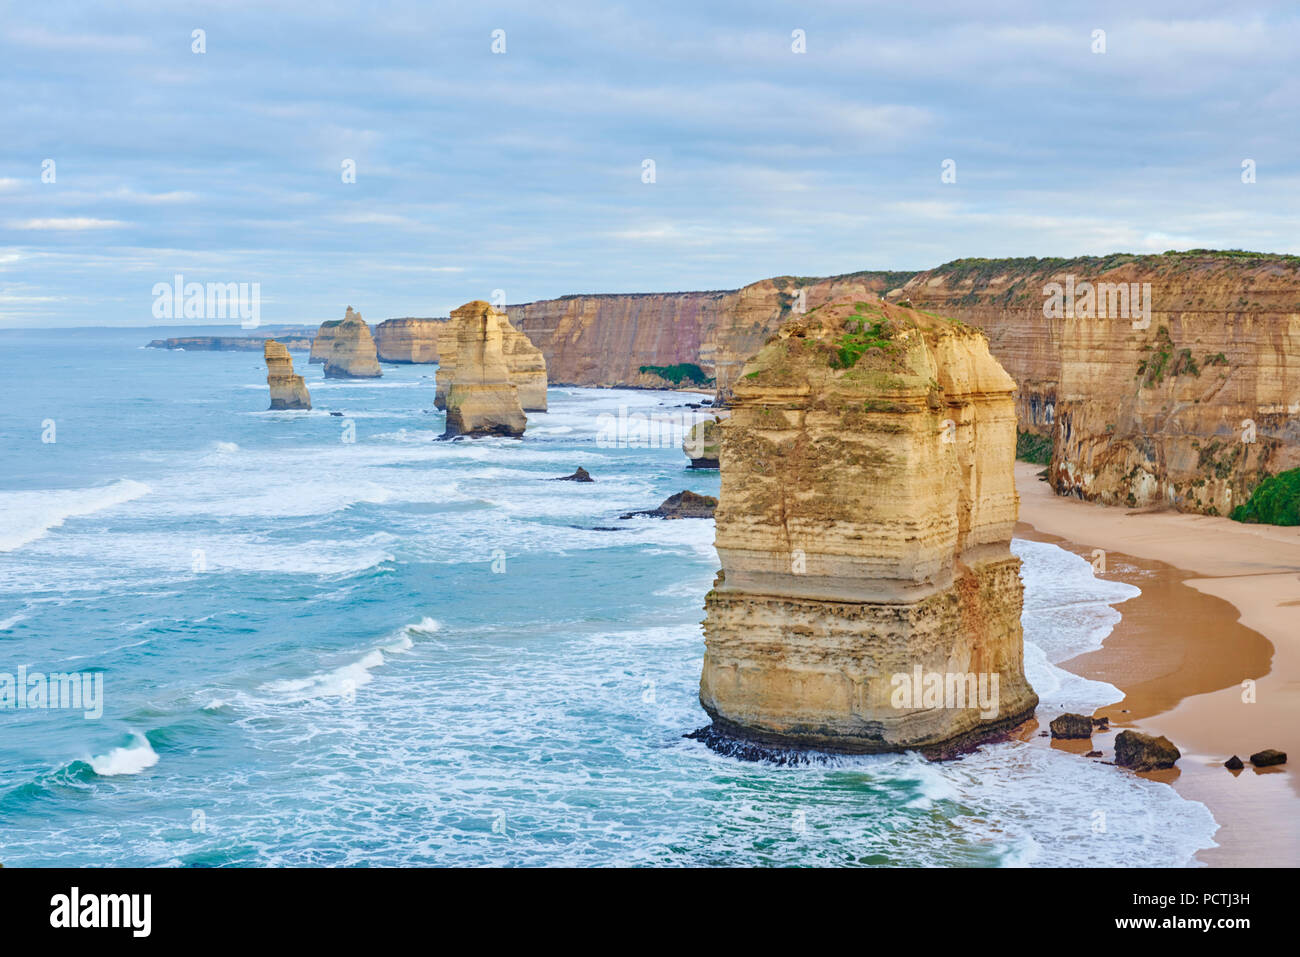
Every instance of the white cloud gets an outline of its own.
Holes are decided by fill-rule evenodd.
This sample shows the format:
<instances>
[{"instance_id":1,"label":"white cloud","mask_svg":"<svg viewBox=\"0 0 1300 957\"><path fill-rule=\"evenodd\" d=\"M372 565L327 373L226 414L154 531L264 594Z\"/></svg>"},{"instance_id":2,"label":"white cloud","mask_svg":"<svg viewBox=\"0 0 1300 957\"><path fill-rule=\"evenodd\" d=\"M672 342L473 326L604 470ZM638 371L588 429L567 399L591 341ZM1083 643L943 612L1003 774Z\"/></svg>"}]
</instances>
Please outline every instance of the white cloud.
<instances>
[{"instance_id":1,"label":"white cloud","mask_svg":"<svg viewBox=\"0 0 1300 957\"><path fill-rule=\"evenodd\" d=\"M10 221L9 228L24 230L51 231L78 231L96 229L114 228L129 225L123 221L82 217L55 217Z\"/></svg>"}]
</instances>

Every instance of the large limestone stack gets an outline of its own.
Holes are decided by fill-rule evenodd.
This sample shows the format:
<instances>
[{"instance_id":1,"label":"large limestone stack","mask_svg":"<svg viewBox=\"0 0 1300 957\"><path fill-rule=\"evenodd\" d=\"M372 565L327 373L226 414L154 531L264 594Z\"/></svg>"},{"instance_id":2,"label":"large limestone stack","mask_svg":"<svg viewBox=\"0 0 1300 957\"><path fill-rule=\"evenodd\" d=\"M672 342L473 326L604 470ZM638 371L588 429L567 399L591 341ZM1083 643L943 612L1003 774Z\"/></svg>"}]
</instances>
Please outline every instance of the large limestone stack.
<instances>
[{"instance_id":1,"label":"large limestone stack","mask_svg":"<svg viewBox=\"0 0 1300 957\"><path fill-rule=\"evenodd\" d=\"M706 650L699 698L719 732L771 744L866 752L915 748L942 750L981 738L1031 716L1038 700L1023 675L1022 585L1009 543L1019 507L1013 477L1016 424L1012 380L990 354L983 334L961 324L874 300L830 304L788 321L737 378L732 416L722 424L721 490L715 539L723 570L706 600ZM937 676L942 691L927 700Z\"/></svg>"},{"instance_id":2,"label":"large limestone stack","mask_svg":"<svg viewBox=\"0 0 1300 957\"><path fill-rule=\"evenodd\" d=\"M503 337L503 356L512 382L516 385L521 405L525 412L547 411L547 366L542 352L533 345L529 338L511 324L506 314L484 304L494 312ZM435 408L445 408L447 391L455 375L458 335L453 322L444 325L439 341L439 368L436 374Z\"/></svg>"},{"instance_id":3,"label":"large limestone stack","mask_svg":"<svg viewBox=\"0 0 1300 957\"><path fill-rule=\"evenodd\" d=\"M378 362L376 346L369 328L360 315L349 306L342 321L332 329L332 340L329 353L325 360L325 378L373 378L383 376Z\"/></svg>"},{"instance_id":4,"label":"large limestone stack","mask_svg":"<svg viewBox=\"0 0 1300 957\"><path fill-rule=\"evenodd\" d=\"M439 359L439 333L448 324L446 319L414 318L387 319L375 327L374 334L379 361L394 363L437 363Z\"/></svg>"},{"instance_id":5,"label":"large limestone stack","mask_svg":"<svg viewBox=\"0 0 1300 957\"><path fill-rule=\"evenodd\" d=\"M517 437L523 434L526 422L516 385L512 382L504 354L505 318L485 301L472 301L452 311L449 325L455 332L455 370L445 396L446 428L443 437L500 435ZM437 374L441 382L442 367Z\"/></svg>"},{"instance_id":6,"label":"large limestone stack","mask_svg":"<svg viewBox=\"0 0 1300 957\"><path fill-rule=\"evenodd\" d=\"M336 329L340 325L341 319L322 322L316 334L312 340L309 358L309 364L320 364L325 363L331 353Z\"/></svg>"},{"instance_id":7,"label":"large limestone stack","mask_svg":"<svg viewBox=\"0 0 1300 957\"><path fill-rule=\"evenodd\" d=\"M267 380L271 397L270 409L311 409L311 399L302 376L294 374L292 358L286 346L274 339L266 339L264 345L264 358L268 369Z\"/></svg>"}]
</instances>

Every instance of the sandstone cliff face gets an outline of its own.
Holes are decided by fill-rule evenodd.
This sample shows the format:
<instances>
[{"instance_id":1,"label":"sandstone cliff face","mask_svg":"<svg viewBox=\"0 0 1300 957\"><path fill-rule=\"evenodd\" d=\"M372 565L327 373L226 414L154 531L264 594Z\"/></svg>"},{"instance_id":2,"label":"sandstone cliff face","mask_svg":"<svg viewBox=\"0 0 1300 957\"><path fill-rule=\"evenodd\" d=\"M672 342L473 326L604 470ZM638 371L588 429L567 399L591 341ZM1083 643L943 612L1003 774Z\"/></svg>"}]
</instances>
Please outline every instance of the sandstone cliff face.
<instances>
[{"instance_id":1,"label":"sandstone cliff face","mask_svg":"<svg viewBox=\"0 0 1300 957\"><path fill-rule=\"evenodd\" d=\"M502 334L502 353L511 381L515 384L521 405L525 412L547 410L548 373L546 361L541 351L521 332L510 323L507 314L493 309L496 324ZM440 358L435 385L435 408L445 408L448 389L456 374L458 333L453 323L443 325L439 347Z\"/></svg>"},{"instance_id":2,"label":"sandstone cliff face","mask_svg":"<svg viewBox=\"0 0 1300 957\"><path fill-rule=\"evenodd\" d=\"M829 305L789 320L736 380L732 416L721 425L721 495L715 518L722 572L707 598L701 703L722 732L777 745L857 751L939 748L981 737L1026 719L1038 701L1023 675L1019 563L1008 547L1018 508L1013 473L1016 427L1012 380L989 354L986 339L974 328L872 300Z\"/></svg>"},{"instance_id":3,"label":"sandstone cliff face","mask_svg":"<svg viewBox=\"0 0 1300 957\"><path fill-rule=\"evenodd\" d=\"M326 378L375 378L383 375L378 363L377 350L369 328L360 315L349 306L344 319L331 329L330 351L326 357L324 373Z\"/></svg>"},{"instance_id":4,"label":"sandstone cliff face","mask_svg":"<svg viewBox=\"0 0 1300 957\"><path fill-rule=\"evenodd\" d=\"M504 352L505 326L504 316L484 301L472 301L452 311L448 330L454 332L456 362L454 374L446 393L446 428L443 437L500 435L516 437L523 434L526 424L525 414L520 404L517 388L511 379Z\"/></svg>"},{"instance_id":5,"label":"sandstone cliff face","mask_svg":"<svg viewBox=\"0 0 1300 957\"><path fill-rule=\"evenodd\" d=\"M264 357L268 370L267 379L271 400L270 409L299 409L310 410L312 406L310 396L302 376L294 374L292 358L287 348L281 343L273 339L266 339L264 345Z\"/></svg>"},{"instance_id":6,"label":"sandstone cliff face","mask_svg":"<svg viewBox=\"0 0 1300 957\"><path fill-rule=\"evenodd\" d=\"M874 298L904 281L911 273L866 272L826 279L783 277L757 282L739 290L684 293L574 296L506 307L512 321L544 354L550 381L563 384L609 387L673 388L673 384L641 367L668 367L683 363L699 364L716 382L717 393L725 397L741 367L776 329L798 309L809 310L838 297Z\"/></svg>"},{"instance_id":7,"label":"sandstone cliff face","mask_svg":"<svg viewBox=\"0 0 1300 957\"><path fill-rule=\"evenodd\" d=\"M1124 255L1063 260L960 261L914 277L891 298L907 297L917 306L959 318L987 331L993 352L1019 384L1018 409L1022 428L1054 436L1049 478L1056 492L1113 505L1167 505L1186 511L1228 514L1266 474L1300 466L1300 259L1232 254L1187 253L1137 257ZM1073 305L1061 318L1043 315L1049 283L1076 290ZM1138 294L1125 310L1118 296L1104 295L1089 303L1081 284L1122 286ZM1138 297L1150 312L1133 308Z\"/></svg>"},{"instance_id":8,"label":"sandstone cliff face","mask_svg":"<svg viewBox=\"0 0 1300 957\"><path fill-rule=\"evenodd\" d=\"M417 318L398 318L386 320L375 327L374 334L379 361L394 363L435 363L439 361L439 335L447 323L447 319Z\"/></svg>"}]
</instances>

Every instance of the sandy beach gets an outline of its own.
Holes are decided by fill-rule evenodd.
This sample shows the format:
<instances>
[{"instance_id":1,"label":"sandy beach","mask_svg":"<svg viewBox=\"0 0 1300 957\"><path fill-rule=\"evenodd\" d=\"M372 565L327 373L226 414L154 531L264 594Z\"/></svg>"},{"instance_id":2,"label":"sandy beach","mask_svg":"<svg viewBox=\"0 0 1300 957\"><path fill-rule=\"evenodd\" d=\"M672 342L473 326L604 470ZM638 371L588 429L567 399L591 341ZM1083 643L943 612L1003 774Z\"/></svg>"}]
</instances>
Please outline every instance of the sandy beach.
<instances>
[{"instance_id":1,"label":"sandy beach","mask_svg":"<svg viewBox=\"0 0 1300 957\"><path fill-rule=\"evenodd\" d=\"M1300 862L1300 782L1289 766L1231 772L1221 765L1233 753L1248 762L1249 754L1268 748L1284 750L1294 761L1300 739L1300 528L1245 525L1220 517L1100 506L1055 496L1037 476L1040 466L1017 462L1017 486L1021 499L1019 537L1050 541L1090 559L1097 548L1105 551L1105 576L1139 586L1142 596L1116 606L1124 617L1100 649L1062 664L1079 675L1112 683L1124 693L1122 699L1095 712L1110 717L1112 732L1094 736L1092 746L1112 760L1114 734L1126 727L1169 737L1183 753L1177 769L1147 775L1169 783L1190 799L1206 803L1220 825L1216 847L1199 853L1198 859L1211 866L1293 866ZM1072 742L1058 742L1054 746L1080 751ZM1043 725L1055 715L1039 715Z\"/></svg>"}]
</instances>

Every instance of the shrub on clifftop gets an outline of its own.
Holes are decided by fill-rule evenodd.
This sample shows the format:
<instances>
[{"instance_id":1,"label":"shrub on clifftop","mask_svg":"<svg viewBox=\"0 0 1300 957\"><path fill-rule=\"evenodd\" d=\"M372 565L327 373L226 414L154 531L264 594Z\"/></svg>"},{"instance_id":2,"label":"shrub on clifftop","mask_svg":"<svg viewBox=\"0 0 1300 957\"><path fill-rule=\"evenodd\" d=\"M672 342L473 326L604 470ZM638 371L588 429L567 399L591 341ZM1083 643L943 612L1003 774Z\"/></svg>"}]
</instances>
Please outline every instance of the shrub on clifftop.
<instances>
[{"instance_id":1,"label":"shrub on clifftop","mask_svg":"<svg viewBox=\"0 0 1300 957\"><path fill-rule=\"evenodd\" d=\"M1300 525L1300 469L1292 469L1267 478L1254 490L1248 502L1235 508L1231 515L1232 519L1239 522L1291 526Z\"/></svg>"}]
</instances>

